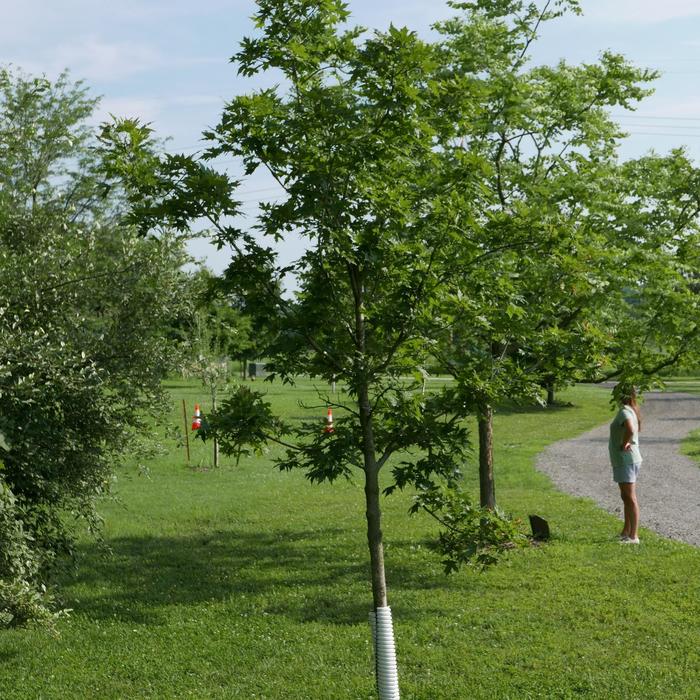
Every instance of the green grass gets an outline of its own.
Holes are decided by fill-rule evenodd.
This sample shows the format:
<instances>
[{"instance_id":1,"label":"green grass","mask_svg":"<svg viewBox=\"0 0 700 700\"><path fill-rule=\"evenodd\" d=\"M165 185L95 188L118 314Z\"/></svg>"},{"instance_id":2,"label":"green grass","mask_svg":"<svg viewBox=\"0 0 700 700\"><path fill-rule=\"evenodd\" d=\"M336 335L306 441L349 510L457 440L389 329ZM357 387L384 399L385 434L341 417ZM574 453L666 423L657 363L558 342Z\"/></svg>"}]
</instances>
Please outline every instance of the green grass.
<instances>
[{"instance_id":1,"label":"green grass","mask_svg":"<svg viewBox=\"0 0 700 700\"><path fill-rule=\"evenodd\" d=\"M683 441L681 445L681 452L700 464L700 430L694 430ZM678 391L694 394L700 393L700 380L693 378L679 377L670 379L668 386L669 390Z\"/></svg>"},{"instance_id":2,"label":"green grass","mask_svg":"<svg viewBox=\"0 0 700 700\"><path fill-rule=\"evenodd\" d=\"M697 377L671 377L665 379L666 385L666 389L669 391L674 391L690 393L700 393L700 379Z\"/></svg>"},{"instance_id":3,"label":"green grass","mask_svg":"<svg viewBox=\"0 0 700 700\"><path fill-rule=\"evenodd\" d=\"M206 470L210 448L196 441L191 468L186 467L181 447L152 462L148 479L134 468L120 475L116 490L122 502L105 505L105 536L113 555L106 556L88 539L81 543L79 569L61 581L64 600L74 613L60 622L57 639L37 629L0 632L0 699L139 698L211 698L350 699L375 697L367 613L371 604L361 482L309 485L300 473L277 473L267 458L244 458L237 469L226 457L220 470ZM498 413L496 425L496 482L499 504L519 518L535 512L548 519L555 535L550 545L513 552L507 560L482 574L469 569L447 578L428 544L436 529L428 517L407 517L408 495L393 496L384 501L387 579L394 616L402 697L431 700L561 698L700 699L700 551L645 532L639 548L621 548L614 539L620 524L588 501L559 494L533 467L534 456L549 442L578 433L609 418L608 392L582 386L561 396L574 407ZM289 416L299 416L298 399L317 404L310 383L293 390L270 386L271 399ZM182 425L180 398L206 398L192 385L180 382L169 385L174 396L172 424ZM470 485L476 488L475 464L468 467ZM601 471L609 469L601 454Z\"/></svg>"},{"instance_id":4,"label":"green grass","mask_svg":"<svg viewBox=\"0 0 700 700\"><path fill-rule=\"evenodd\" d=\"M691 432L681 444L681 453L690 457L696 462L700 463L700 430L696 430Z\"/></svg>"}]
</instances>

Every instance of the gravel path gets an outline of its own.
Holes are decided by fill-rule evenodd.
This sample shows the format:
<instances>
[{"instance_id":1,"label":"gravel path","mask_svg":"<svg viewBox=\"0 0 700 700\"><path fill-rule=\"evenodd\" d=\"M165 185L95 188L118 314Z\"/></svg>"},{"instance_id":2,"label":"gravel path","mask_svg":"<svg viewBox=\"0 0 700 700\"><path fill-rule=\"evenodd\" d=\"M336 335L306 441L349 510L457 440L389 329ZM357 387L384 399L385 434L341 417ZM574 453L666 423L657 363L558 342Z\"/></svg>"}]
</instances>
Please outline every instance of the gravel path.
<instances>
[{"instance_id":1,"label":"gravel path","mask_svg":"<svg viewBox=\"0 0 700 700\"><path fill-rule=\"evenodd\" d=\"M700 466L689 458L679 453L680 443L690 431L700 427L700 397L688 394L651 392L646 394L642 408L642 428L640 432L640 446L643 462L637 486L642 526L674 539L700 546ZM606 510L622 517L622 504L617 486L613 481L607 448L609 426L607 423L574 439L557 442L550 446L538 457L537 468L548 475L559 490L573 495L590 498Z\"/></svg>"}]
</instances>

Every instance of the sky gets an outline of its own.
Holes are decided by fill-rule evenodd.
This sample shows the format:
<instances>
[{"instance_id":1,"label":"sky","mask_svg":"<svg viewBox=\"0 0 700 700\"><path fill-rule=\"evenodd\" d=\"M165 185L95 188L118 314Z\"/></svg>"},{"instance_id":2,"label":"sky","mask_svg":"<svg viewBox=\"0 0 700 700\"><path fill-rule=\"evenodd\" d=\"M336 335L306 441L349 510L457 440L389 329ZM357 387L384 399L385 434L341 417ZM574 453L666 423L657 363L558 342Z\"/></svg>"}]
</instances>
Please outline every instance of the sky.
<instances>
[{"instance_id":1,"label":"sky","mask_svg":"<svg viewBox=\"0 0 700 700\"><path fill-rule=\"evenodd\" d=\"M253 0L122 0L112 3L79 0L0 0L0 64L12 64L29 73L54 77L67 67L74 79L82 79L95 96L102 96L96 123L113 115L137 117L151 124L158 136L169 139L168 150L194 153L200 146L201 131L216 124L224 103L235 95L249 92L255 83L239 78L230 60L242 38L252 33ZM652 150L661 153L684 144L695 161L700 163L700 0L581 0L583 16L569 16L546 25L532 58L540 63L553 63L561 59L574 63L595 61L603 50L620 52L637 65L661 71L654 93L632 113L615 114L629 135L621 147L621 157L635 157ZM427 35L432 24L454 13L442 0L347 0L353 23L384 30L393 21ZM248 217L254 215L259 200L274 197L279 191L261 174L244 183L238 193ZM203 240L194 242L191 251L217 273L224 269L229 258L225 250L217 251ZM236 163L222 161L221 166L235 170Z\"/></svg>"}]
</instances>

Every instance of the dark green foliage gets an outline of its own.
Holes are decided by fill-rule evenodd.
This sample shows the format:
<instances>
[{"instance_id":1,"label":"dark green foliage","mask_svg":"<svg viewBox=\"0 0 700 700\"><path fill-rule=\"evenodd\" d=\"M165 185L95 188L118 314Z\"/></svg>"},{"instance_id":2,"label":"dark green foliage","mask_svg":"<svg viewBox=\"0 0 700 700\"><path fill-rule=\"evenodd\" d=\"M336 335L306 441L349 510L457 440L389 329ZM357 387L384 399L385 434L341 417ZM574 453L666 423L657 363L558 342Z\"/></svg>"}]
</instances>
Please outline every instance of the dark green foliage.
<instances>
[{"instance_id":1,"label":"dark green foliage","mask_svg":"<svg viewBox=\"0 0 700 700\"><path fill-rule=\"evenodd\" d=\"M222 403L216 414L208 417L198 437L205 440L214 435L218 438L222 449L227 454L241 454L240 449L244 444L259 452L271 436L278 435L284 431L282 423L276 420L267 402L263 400L263 395L244 386L239 386Z\"/></svg>"},{"instance_id":2,"label":"dark green foliage","mask_svg":"<svg viewBox=\"0 0 700 700\"><path fill-rule=\"evenodd\" d=\"M619 189L626 180L617 163L617 142L622 132L609 114L611 107L632 105L651 92L646 85L656 74L637 68L618 55L606 51L595 64L529 67L527 55L542 23L570 10L578 11L578 3L484 2L457 4L468 11L466 17L443 22L446 68L456 73L463 65L465 48L479 30L485 31L490 50L480 58L482 90L477 103L481 118L464 128L462 149L485 158L490 166L483 181L487 206L482 207L468 234L478 250L463 249L454 262L464 268L464 276L449 304L456 323L450 328L443 360L464 387L484 405L507 397L533 401L541 392L540 385L562 385L598 371L612 353L604 310L615 304L623 282L619 270L625 257L615 208L621 201Z\"/></svg>"},{"instance_id":3,"label":"dark green foliage","mask_svg":"<svg viewBox=\"0 0 700 700\"><path fill-rule=\"evenodd\" d=\"M128 227L120 227L118 187L106 191L85 121L96 103L63 76L54 84L2 70L0 74L0 124L18 121L27 127L20 133L10 128L0 130L0 147L5 151L0 179L0 427L6 438L1 475L4 517L16 520L4 557L14 562L13 544L29 551L26 570L8 565L2 575L6 609L11 610L10 597L16 592L18 609L11 613L14 623L36 614L47 597L41 587L58 555L70 554L75 520L83 518L93 530L99 526L95 503L109 491L115 465L122 461L127 450L138 450L145 420L158 408L162 396L160 381L173 364L165 329L179 303L180 266L185 260L182 241L171 235L143 239Z\"/></svg>"},{"instance_id":4,"label":"dark green foliage","mask_svg":"<svg viewBox=\"0 0 700 700\"><path fill-rule=\"evenodd\" d=\"M29 621L38 621L51 622L55 616L49 611L54 605L53 599L41 582L41 571L44 559L51 554L38 549L32 535L24 529L25 518L18 506L16 498L4 481L0 469L0 627L22 625Z\"/></svg>"},{"instance_id":5,"label":"dark green foliage","mask_svg":"<svg viewBox=\"0 0 700 700\"><path fill-rule=\"evenodd\" d=\"M221 217L237 213L237 203L230 199L231 181L225 176L188 157L181 155L162 154L151 128L135 119L119 118L112 123L102 125L95 153L100 157L100 168L109 186L123 191L126 207L123 221L138 227L141 234L156 229L174 229L180 231L187 229L189 222L200 217Z\"/></svg>"}]
</instances>

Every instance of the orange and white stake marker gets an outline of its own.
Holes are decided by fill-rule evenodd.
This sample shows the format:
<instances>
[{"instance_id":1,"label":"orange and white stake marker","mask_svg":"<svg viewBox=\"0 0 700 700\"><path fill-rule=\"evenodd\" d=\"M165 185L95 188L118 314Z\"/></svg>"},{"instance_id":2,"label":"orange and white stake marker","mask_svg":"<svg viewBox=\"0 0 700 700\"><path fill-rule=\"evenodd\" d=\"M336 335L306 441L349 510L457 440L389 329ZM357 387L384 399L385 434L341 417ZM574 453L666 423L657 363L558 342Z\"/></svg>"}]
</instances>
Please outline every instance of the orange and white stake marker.
<instances>
[{"instance_id":1,"label":"orange and white stake marker","mask_svg":"<svg viewBox=\"0 0 700 700\"><path fill-rule=\"evenodd\" d=\"M193 430L197 430L201 428L202 422L201 415L200 406L197 402L195 405L194 415L191 428Z\"/></svg>"},{"instance_id":2,"label":"orange and white stake marker","mask_svg":"<svg viewBox=\"0 0 700 700\"><path fill-rule=\"evenodd\" d=\"M326 421L323 433L324 432L325 434L334 433L333 416L331 407L328 407Z\"/></svg>"}]
</instances>

